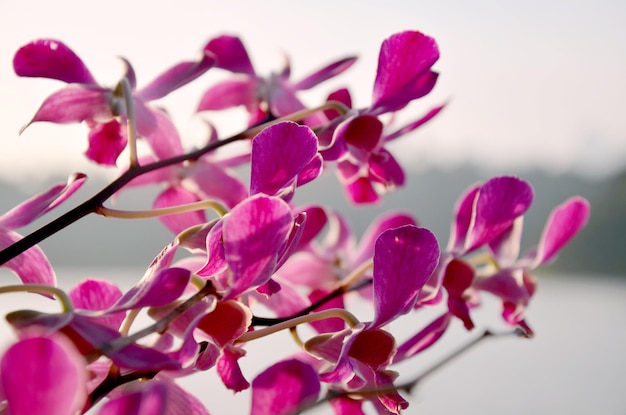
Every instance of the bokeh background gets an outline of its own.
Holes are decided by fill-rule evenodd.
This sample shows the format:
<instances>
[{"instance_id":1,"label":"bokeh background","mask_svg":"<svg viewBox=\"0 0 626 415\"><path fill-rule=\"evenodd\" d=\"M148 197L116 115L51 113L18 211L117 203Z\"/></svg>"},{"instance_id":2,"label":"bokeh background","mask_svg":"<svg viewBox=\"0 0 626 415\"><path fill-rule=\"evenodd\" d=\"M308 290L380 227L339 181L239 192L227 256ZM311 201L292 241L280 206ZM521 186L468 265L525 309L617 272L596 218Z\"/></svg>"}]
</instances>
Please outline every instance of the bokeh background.
<instances>
[{"instance_id":1,"label":"bokeh background","mask_svg":"<svg viewBox=\"0 0 626 415\"><path fill-rule=\"evenodd\" d=\"M59 126L39 122L18 135L45 97L63 85L50 79L19 79L12 71L12 56L21 45L39 37L61 39L81 57L101 84L114 86L123 72L118 55L130 60L142 85L174 63L194 57L207 40L222 33L238 34L246 44L258 73L267 74L280 69L285 53L290 57L294 80L336 58L356 54L360 59L348 72L302 97L313 105L337 87L349 85L357 107L369 104L380 42L393 33L411 28L436 37L442 55L435 67L441 74L434 92L410 106L406 118L417 117L433 106L446 102L448 107L429 124L392 145L391 150L407 168L408 184L380 205L356 209L347 203L331 173L301 191L297 201L331 203L349 214L357 234L380 212L397 207L409 210L445 244L454 201L469 184L497 174L518 174L534 183L537 203L528 214L525 244L536 243L550 208L577 193L590 199L593 207L589 226L544 273L545 291L540 288L531 316L540 335L531 342L508 341L480 348L432 376L415 395L410 413L546 413L626 413L626 396L619 390L619 375L626 370L624 325L620 317L626 315L626 257L624 236L626 232L626 29L626 3L617 0L585 1L389 1L238 1L182 0L175 2L121 1L89 3L76 0L0 2L0 141L0 207L3 212L31 194L77 170L90 174L89 184L73 199L75 204L102 186L114 173L85 162L86 128L80 125ZM81 274L119 277L121 268L139 270L172 238L149 219L132 224L89 217L41 244L68 286ZM223 136L238 130L244 121L243 111L194 115L201 92L227 74L212 70L202 78L158 102L169 110L189 148L205 140L205 119L215 123ZM227 394L214 382L203 397L212 414L245 413L246 398L226 402L215 397ZM153 194L149 190L126 195L118 202L123 206L148 208ZM472 337L463 332L450 340L451 346ZM408 374L419 372L429 365L420 361ZM251 360L251 371L263 368L265 363Z\"/></svg>"}]
</instances>

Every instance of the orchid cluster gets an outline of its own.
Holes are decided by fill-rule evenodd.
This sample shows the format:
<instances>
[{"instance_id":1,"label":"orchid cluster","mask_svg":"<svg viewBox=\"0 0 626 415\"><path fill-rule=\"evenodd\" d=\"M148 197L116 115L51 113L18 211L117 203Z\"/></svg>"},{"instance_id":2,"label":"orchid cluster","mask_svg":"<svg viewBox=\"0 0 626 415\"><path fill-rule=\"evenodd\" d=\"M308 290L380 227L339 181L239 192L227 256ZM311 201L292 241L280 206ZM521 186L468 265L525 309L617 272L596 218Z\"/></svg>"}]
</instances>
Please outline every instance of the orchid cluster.
<instances>
[{"instance_id":1,"label":"orchid cluster","mask_svg":"<svg viewBox=\"0 0 626 415\"><path fill-rule=\"evenodd\" d=\"M226 34L209 40L197 60L177 63L145 86L138 87L135 72L126 59L124 77L114 88L100 86L77 54L59 40L40 39L19 48L12 63L18 76L56 79L67 84L44 100L30 122L83 123L88 127L87 159L120 172L114 181L91 198L26 237L15 231L59 206L87 180L80 172L0 216L0 263L12 270L23 284L0 286L0 292L28 291L51 298L60 305L57 314L21 309L5 316L18 338L4 352L0 361L0 396L5 414L208 414L209 409L177 383L178 378L213 369L227 388L235 392L251 389L251 415L296 414L324 401L338 414L364 414L368 407L381 414L399 414L409 406L396 382L395 365L414 357L438 342L456 318L470 331L475 327L472 313L485 293L501 300L503 320L526 338L533 334L524 314L536 287L533 269L554 259L559 250L584 226L590 213L587 201L575 196L554 209L537 246L520 256L523 217L534 199L531 185L518 177L501 176L470 186L453 211L451 236L446 248L409 213L391 212L375 220L357 243L346 218L328 206L294 204L294 194L332 168L353 204L373 203L406 182L402 168L385 145L430 121L444 106L436 106L405 125L396 126L397 115L434 88L438 74L433 68L440 55L434 39L415 30L394 34L382 42L370 105L354 109L348 89L331 90L326 101L316 106L305 105L300 94L344 72L354 64L356 57L341 58L299 80L291 80L289 64L267 77L258 74L240 38ZM173 235L136 284L126 292L107 280L85 279L66 293L57 287L55 272L37 243L91 213L114 218L158 217ZM233 74L202 92L197 112L208 118L227 108L244 107L248 117L241 133L223 138L212 126L205 146L188 150L167 112L155 102L195 80L210 70ZM251 341L289 329L301 351L274 363L252 378L239 366ZM162 187L148 211L123 211L104 206L114 195L146 184ZM398 342L388 325L407 313L424 327L407 339ZM368 302L374 314L363 322L350 309L351 299ZM239 154L217 151L233 142L247 143ZM147 327L135 328L138 314L143 311L155 322ZM424 309L441 310L435 319L425 322ZM250 174L246 180L239 176L242 165ZM146 142L139 153L138 140Z\"/></svg>"}]
</instances>

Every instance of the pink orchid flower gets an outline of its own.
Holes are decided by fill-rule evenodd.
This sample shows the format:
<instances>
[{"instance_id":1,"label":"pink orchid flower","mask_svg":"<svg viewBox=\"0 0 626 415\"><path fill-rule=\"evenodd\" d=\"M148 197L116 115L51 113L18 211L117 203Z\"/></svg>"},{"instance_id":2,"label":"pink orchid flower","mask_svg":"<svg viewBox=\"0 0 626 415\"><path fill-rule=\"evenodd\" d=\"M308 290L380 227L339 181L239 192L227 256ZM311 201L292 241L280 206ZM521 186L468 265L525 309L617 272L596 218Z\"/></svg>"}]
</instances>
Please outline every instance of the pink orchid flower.
<instances>
[{"instance_id":1,"label":"pink orchid flower","mask_svg":"<svg viewBox=\"0 0 626 415\"><path fill-rule=\"evenodd\" d=\"M60 41L49 39L40 39L29 43L18 50L12 62L17 75L25 77L40 77L60 80L69 84L50 96L45 100L29 124L34 122L47 121L57 123L67 123L86 122L89 127L89 147L86 153L87 157L95 162L105 165L115 165L117 158L127 144L127 133L124 125L120 124L120 116L124 120L127 115L122 89L118 88L106 88L98 85L91 73L79 57L68 47ZM183 150L177 130L164 112L148 105L149 102L163 97L197 78L213 66L213 59L204 52L198 61L180 63L167 70L146 86L137 90L134 70L128 61L124 60L127 78L133 91L132 98L135 111L138 135L147 140L157 157L165 158L180 154Z\"/></svg>"},{"instance_id":2,"label":"pink orchid flower","mask_svg":"<svg viewBox=\"0 0 626 415\"><path fill-rule=\"evenodd\" d=\"M338 60L326 66L296 82L289 79L291 70L288 61L279 73L274 73L267 77L259 76L254 69L248 54L240 38L228 35L223 35L209 41L204 49L215 57L217 67L230 71L237 75L235 78L221 82L207 90L204 94L198 107L198 111L219 110L239 106L244 106L249 114L249 126L255 125L269 118L278 118L306 108L297 96L298 91L308 90L329 79L340 74L350 67L355 61L357 57L350 57ZM307 124L312 126L319 125L323 118L314 116L309 118Z\"/></svg>"}]
</instances>

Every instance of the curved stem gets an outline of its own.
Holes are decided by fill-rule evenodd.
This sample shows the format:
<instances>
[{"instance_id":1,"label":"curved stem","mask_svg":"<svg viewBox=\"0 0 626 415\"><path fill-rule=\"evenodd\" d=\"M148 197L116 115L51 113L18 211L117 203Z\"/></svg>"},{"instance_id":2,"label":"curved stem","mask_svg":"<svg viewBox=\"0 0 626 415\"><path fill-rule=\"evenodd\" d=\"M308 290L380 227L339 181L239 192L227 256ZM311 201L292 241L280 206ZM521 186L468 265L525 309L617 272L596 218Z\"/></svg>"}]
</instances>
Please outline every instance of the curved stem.
<instances>
[{"instance_id":1,"label":"curved stem","mask_svg":"<svg viewBox=\"0 0 626 415\"><path fill-rule=\"evenodd\" d=\"M17 292L25 292L43 294L50 294L56 297L59 301L61 303L63 312L71 312L74 308L69 298L65 292L59 288L41 284L25 284L21 285L1 286L0 293Z\"/></svg>"},{"instance_id":2,"label":"curved stem","mask_svg":"<svg viewBox=\"0 0 626 415\"><path fill-rule=\"evenodd\" d=\"M238 343L246 342L264 337L285 329L290 329L300 324L331 318L340 318L346 322L351 327L353 327L360 322L353 314L344 309L335 308L337 309L330 309L280 322L280 323L261 329L248 332L239 337L235 342Z\"/></svg>"},{"instance_id":3,"label":"curved stem","mask_svg":"<svg viewBox=\"0 0 626 415\"><path fill-rule=\"evenodd\" d=\"M212 200L206 200L197 202L176 206L138 211L130 211L113 209L102 206L98 207L95 212L96 213L106 217L109 217L125 219L137 219L157 217L166 215L183 213L210 208L214 210L219 216L223 216L227 213L227 209L221 204Z\"/></svg>"}]
</instances>

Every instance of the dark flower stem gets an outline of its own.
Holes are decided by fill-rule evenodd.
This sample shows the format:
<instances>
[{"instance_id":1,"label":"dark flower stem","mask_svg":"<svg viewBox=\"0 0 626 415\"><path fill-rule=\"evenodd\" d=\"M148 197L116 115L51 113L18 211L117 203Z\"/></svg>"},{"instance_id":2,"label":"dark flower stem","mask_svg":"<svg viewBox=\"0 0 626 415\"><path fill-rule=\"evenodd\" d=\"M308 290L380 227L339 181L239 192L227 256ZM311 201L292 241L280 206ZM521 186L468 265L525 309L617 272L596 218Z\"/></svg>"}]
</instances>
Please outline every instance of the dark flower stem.
<instances>
[{"instance_id":1,"label":"dark flower stem","mask_svg":"<svg viewBox=\"0 0 626 415\"><path fill-rule=\"evenodd\" d=\"M374 281L371 279L365 279L358 283L349 287L341 286L327 294L327 295L313 303L299 312L287 317L275 318L269 318L253 316L251 323L252 326L271 326L299 317L307 315L334 298L341 296L347 293L347 292L356 291L370 284Z\"/></svg>"},{"instance_id":2,"label":"dark flower stem","mask_svg":"<svg viewBox=\"0 0 626 415\"><path fill-rule=\"evenodd\" d=\"M4 264L30 248L87 215L95 212L108 199L132 180L142 175L155 170L187 161L193 161L208 153L233 142L250 137L248 131L210 144L204 147L185 154L144 165L133 166L112 182L89 199L62 215L9 246L0 252L0 265Z\"/></svg>"}]
</instances>

